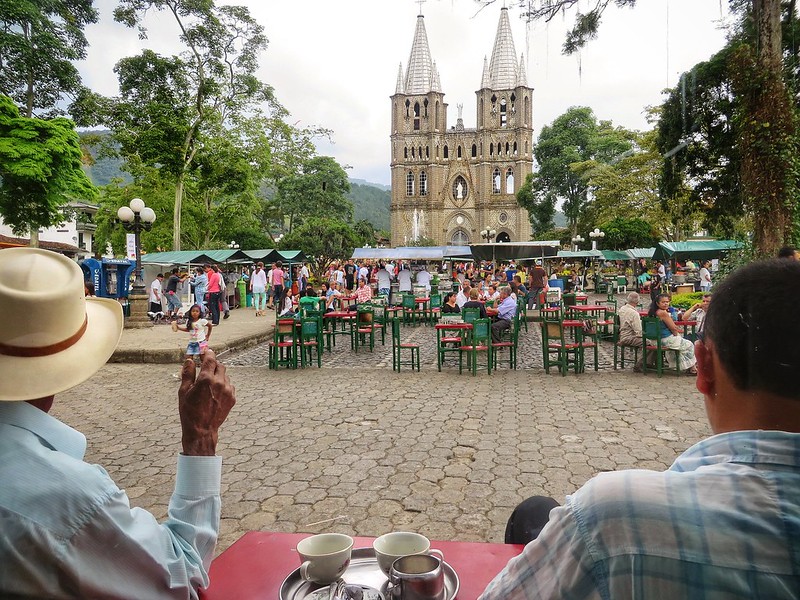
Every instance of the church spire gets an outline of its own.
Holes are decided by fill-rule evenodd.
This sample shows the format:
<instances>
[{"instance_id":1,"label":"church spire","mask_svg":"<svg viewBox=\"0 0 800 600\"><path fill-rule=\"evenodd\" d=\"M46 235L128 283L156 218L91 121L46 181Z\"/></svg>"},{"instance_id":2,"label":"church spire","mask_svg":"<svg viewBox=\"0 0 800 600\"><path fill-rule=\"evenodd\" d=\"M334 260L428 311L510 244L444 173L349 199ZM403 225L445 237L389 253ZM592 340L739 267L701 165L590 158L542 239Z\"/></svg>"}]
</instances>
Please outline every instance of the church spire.
<instances>
[{"instance_id":1,"label":"church spire","mask_svg":"<svg viewBox=\"0 0 800 600\"><path fill-rule=\"evenodd\" d=\"M480 88L482 89L491 87L490 86L489 69L488 64L488 60L486 56L484 56L484 62Z\"/></svg>"},{"instance_id":2,"label":"church spire","mask_svg":"<svg viewBox=\"0 0 800 600\"><path fill-rule=\"evenodd\" d=\"M416 29L412 46L405 78L405 94L425 94L432 90L435 75L429 48L423 15L419 14L417 18Z\"/></svg>"},{"instance_id":3,"label":"church spire","mask_svg":"<svg viewBox=\"0 0 800 600\"><path fill-rule=\"evenodd\" d=\"M519 68L517 78L517 86L527 86L527 80L526 69L524 59L524 53L520 56Z\"/></svg>"},{"instance_id":4,"label":"church spire","mask_svg":"<svg viewBox=\"0 0 800 600\"><path fill-rule=\"evenodd\" d=\"M485 86L494 89L510 89L517 86L517 73L518 73L514 43L509 20L507 7L502 7L501 14L489 68L489 74L490 86Z\"/></svg>"},{"instance_id":5,"label":"church spire","mask_svg":"<svg viewBox=\"0 0 800 600\"><path fill-rule=\"evenodd\" d=\"M402 63L400 63L399 66L397 81L396 88L396 94L400 94L404 93L403 78L403 74Z\"/></svg>"}]
</instances>

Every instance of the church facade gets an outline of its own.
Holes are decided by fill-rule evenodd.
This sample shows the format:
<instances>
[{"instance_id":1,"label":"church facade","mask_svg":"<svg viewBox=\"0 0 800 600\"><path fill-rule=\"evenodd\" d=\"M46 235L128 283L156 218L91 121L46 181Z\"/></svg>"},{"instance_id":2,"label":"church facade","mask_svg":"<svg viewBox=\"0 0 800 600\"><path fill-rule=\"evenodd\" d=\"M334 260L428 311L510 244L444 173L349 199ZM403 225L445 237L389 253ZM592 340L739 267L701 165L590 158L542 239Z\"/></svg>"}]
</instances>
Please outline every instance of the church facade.
<instances>
[{"instance_id":1,"label":"church facade","mask_svg":"<svg viewBox=\"0 0 800 600\"><path fill-rule=\"evenodd\" d=\"M391 98L391 245L400 247L420 238L432 239L437 245L462 245L485 242L481 230L496 230L496 241L530 241L531 229L528 213L516 203L516 194L533 168L532 88L527 86L524 56L516 57L507 8L502 8L491 60L484 62L480 88L477 92L477 127L464 128L460 104L455 126L448 127L447 108L436 64L431 58L423 16L418 16L410 56L406 70L400 65L395 93Z\"/></svg>"}]
</instances>

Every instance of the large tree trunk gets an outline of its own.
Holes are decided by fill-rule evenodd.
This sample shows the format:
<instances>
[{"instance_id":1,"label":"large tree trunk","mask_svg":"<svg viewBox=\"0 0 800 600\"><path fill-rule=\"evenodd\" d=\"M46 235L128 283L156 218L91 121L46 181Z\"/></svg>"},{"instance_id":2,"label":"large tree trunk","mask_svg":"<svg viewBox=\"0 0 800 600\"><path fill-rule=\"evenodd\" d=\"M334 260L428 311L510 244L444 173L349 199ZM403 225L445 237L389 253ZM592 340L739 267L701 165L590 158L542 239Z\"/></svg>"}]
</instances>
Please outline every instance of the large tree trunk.
<instances>
[{"instance_id":1,"label":"large tree trunk","mask_svg":"<svg viewBox=\"0 0 800 600\"><path fill-rule=\"evenodd\" d=\"M745 199L751 209L754 221L754 244L759 255L774 256L791 234L791 219L796 183L792 174L792 164L796 150L795 138L794 109L782 76L781 27L781 0L753 0L753 18L757 33L754 70L759 83L750 86L746 98L746 115L742 135L742 182Z\"/></svg>"},{"instance_id":2,"label":"large tree trunk","mask_svg":"<svg viewBox=\"0 0 800 600\"><path fill-rule=\"evenodd\" d=\"M30 229L30 239L29 246L35 248L39 248L39 234L38 227Z\"/></svg>"}]
</instances>

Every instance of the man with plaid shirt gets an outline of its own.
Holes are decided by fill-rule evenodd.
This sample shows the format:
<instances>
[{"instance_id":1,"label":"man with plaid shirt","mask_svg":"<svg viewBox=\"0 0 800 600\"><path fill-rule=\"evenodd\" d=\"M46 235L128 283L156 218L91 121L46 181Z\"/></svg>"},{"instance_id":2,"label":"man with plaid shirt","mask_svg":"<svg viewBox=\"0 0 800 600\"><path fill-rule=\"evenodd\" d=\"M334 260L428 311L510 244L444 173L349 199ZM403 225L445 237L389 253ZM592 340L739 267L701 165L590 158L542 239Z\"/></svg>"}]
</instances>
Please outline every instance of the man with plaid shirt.
<instances>
[{"instance_id":1,"label":"man with plaid shirt","mask_svg":"<svg viewBox=\"0 0 800 600\"><path fill-rule=\"evenodd\" d=\"M775 599L797 598L800 587L800 390L796 377L800 366L800 319L796 319L796 300L800 295L800 262L777 260L755 262L731 274L718 287L705 318L705 338L696 342L697 388L703 395L713 435L688 449L666 471L632 470L600 473L567 499L563 507L545 497L529 498L514 510L506 531L506 541L528 544L488 586L481 598L487 600L598 598L612 600L632 598Z\"/></svg>"}]
</instances>

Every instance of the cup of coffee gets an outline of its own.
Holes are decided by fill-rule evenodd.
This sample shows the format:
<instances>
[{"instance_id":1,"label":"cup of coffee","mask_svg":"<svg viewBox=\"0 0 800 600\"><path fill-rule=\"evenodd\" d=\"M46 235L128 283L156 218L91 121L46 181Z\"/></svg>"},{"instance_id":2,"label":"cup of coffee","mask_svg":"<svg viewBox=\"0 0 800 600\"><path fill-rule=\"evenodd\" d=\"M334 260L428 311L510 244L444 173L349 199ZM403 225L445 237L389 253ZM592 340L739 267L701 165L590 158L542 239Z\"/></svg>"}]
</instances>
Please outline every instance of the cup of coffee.
<instances>
[{"instance_id":1,"label":"cup of coffee","mask_svg":"<svg viewBox=\"0 0 800 600\"><path fill-rule=\"evenodd\" d=\"M392 565L389 572L389 582L386 590L390 598L398 600L445 600L446 592L442 562L441 558L424 554L417 554L398 558Z\"/></svg>"},{"instance_id":2,"label":"cup of coffee","mask_svg":"<svg viewBox=\"0 0 800 600\"><path fill-rule=\"evenodd\" d=\"M391 532L376 538L373 543L373 548L379 565L384 574L388 575L394 561L403 556L423 554L434 554L443 559L442 551L436 550L431 550L429 539L417 533L409 532Z\"/></svg>"},{"instance_id":3,"label":"cup of coffee","mask_svg":"<svg viewBox=\"0 0 800 600\"><path fill-rule=\"evenodd\" d=\"M325 585L333 583L343 574L349 565L354 541L350 536L336 533L328 533L310 536L297 543L297 551L301 561L300 574L303 579L315 583Z\"/></svg>"}]
</instances>

